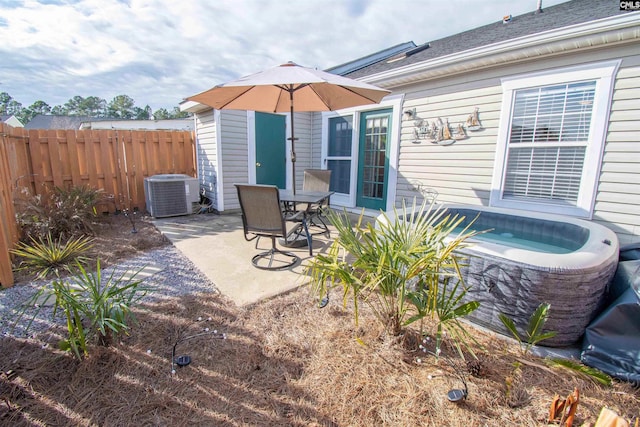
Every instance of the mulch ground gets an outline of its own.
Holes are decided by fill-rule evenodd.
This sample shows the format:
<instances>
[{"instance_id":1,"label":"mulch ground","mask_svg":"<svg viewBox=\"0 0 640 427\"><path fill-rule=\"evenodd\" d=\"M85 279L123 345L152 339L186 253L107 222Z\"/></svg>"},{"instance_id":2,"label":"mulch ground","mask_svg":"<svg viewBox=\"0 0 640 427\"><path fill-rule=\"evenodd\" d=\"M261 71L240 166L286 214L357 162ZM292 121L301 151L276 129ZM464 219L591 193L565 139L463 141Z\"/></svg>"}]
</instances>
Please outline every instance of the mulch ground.
<instances>
[{"instance_id":1,"label":"mulch ground","mask_svg":"<svg viewBox=\"0 0 640 427\"><path fill-rule=\"evenodd\" d=\"M616 381L608 388L564 369L551 368L532 355L523 356L518 345L471 328L480 345L474 348L481 361L467 364L448 345L438 360L418 347L422 343L412 329L401 338L387 336L366 307L361 310L359 326L354 324L352 309L335 294L326 308L320 310L306 288L249 307L239 308L223 296L215 294L186 295L143 305L135 310L137 319L128 336L120 336L111 347L91 346L90 353L82 362L57 349L56 343L64 334L64 330L52 330L30 339L0 337L0 425L23 426L45 425L112 426L134 425L181 426L380 426L546 426L551 400L557 395L565 397L577 387L581 398L573 425L593 424L604 406L633 422L640 417L640 392L626 383ZM150 223L141 219L137 224L138 233L132 233L127 218L107 219L98 234L97 253L108 262L167 243ZM468 383L469 397L460 403L448 402L447 391L462 387L460 376ZM171 364L174 345L176 355L189 355L192 363L182 368ZM433 352L431 340L424 345Z\"/></svg>"}]
</instances>

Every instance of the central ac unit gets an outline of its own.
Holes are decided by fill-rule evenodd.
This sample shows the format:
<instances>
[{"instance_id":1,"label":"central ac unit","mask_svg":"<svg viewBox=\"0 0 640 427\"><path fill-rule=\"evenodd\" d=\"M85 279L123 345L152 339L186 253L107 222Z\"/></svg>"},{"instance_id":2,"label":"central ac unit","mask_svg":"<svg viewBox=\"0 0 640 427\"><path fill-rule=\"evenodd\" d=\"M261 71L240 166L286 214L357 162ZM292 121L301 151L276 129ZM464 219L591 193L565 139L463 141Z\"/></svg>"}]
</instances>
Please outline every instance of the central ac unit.
<instances>
[{"instance_id":1,"label":"central ac unit","mask_svg":"<svg viewBox=\"0 0 640 427\"><path fill-rule=\"evenodd\" d=\"M144 179L144 186L146 207L151 216L156 218L173 216L188 215L193 213L193 204L199 201L199 185L197 179L183 174L159 174Z\"/></svg>"}]
</instances>

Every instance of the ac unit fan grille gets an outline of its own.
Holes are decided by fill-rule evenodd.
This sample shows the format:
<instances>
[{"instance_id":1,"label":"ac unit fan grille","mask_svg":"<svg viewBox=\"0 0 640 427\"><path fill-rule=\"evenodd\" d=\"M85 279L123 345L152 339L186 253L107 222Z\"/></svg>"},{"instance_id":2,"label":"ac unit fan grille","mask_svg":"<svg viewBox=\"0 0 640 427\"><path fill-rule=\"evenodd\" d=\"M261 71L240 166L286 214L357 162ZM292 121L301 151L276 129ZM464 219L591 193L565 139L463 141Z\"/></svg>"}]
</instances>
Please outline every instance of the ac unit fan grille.
<instances>
[{"instance_id":1,"label":"ac unit fan grille","mask_svg":"<svg viewBox=\"0 0 640 427\"><path fill-rule=\"evenodd\" d=\"M150 201L154 210L154 216L172 216L185 214L185 207L187 204L187 197L185 191L185 181L165 181L163 182L149 182L151 190Z\"/></svg>"}]
</instances>

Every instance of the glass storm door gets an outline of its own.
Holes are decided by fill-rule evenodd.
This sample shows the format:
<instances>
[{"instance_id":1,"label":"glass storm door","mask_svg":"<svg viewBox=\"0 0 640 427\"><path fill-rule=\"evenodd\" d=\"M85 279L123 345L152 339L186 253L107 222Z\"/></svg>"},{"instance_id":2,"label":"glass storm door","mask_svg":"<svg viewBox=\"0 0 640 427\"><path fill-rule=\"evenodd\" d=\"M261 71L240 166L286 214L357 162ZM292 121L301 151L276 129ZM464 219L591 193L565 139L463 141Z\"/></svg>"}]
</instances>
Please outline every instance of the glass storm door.
<instances>
[{"instance_id":1,"label":"glass storm door","mask_svg":"<svg viewBox=\"0 0 640 427\"><path fill-rule=\"evenodd\" d=\"M286 188L286 118L282 115L255 112L255 137L256 145L255 149L256 157L256 184L262 184L274 185L282 189Z\"/></svg>"},{"instance_id":2,"label":"glass storm door","mask_svg":"<svg viewBox=\"0 0 640 427\"><path fill-rule=\"evenodd\" d=\"M386 208L387 183L389 163L389 149L391 125L391 109L362 113L360 123L359 160L356 203L358 207L377 210Z\"/></svg>"},{"instance_id":3,"label":"glass storm door","mask_svg":"<svg viewBox=\"0 0 640 427\"><path fill-rule=\"evenodd\" d=\"M332 171L330 185L330 190L342 194L347 194L351 193L352 138L353 133L352 128L353 116L345 116L343 117L335 117L329 119L329 133L326 162L327 168Z\"/></svg>"}]
</instances>

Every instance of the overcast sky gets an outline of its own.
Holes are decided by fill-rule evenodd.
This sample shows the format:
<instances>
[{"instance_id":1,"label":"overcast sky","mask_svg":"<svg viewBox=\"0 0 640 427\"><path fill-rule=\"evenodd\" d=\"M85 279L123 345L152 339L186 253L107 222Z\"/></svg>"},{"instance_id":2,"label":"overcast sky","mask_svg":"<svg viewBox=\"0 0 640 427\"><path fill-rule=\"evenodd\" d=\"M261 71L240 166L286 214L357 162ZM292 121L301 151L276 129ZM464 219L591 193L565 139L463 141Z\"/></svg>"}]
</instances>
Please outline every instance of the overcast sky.
<instances>
[{"instance_id":1,"label":"overcast sky","mask_svg":"<svg viewBox=\"0 0 640 427\"><path fill-rule=\"evenodd\" d=\"M40 99L52 106L63 104L75 95L100 97L110 101L115 95L126 94L133 98L137 107L151 106L152 110L177 106L182 99L221 83L290 61L306 66L325 69L407 41L420 44L500 20L505 14L515 16L536 10L537 0L120 0L0 0L0 92L7 92L25 107ZM542 9L568 0L543 0Z\"/></svg>"}]
</instances>

